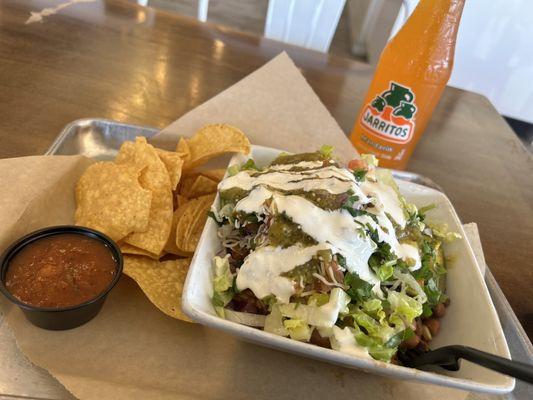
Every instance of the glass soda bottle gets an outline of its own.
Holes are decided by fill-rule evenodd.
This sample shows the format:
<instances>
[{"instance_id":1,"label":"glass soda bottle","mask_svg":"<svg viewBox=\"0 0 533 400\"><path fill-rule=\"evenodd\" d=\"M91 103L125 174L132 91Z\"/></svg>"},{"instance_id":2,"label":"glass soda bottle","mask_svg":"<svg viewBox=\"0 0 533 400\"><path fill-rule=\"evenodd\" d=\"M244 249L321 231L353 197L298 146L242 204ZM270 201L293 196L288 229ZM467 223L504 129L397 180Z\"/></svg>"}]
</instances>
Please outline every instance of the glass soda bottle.
<instances>
[{"instance_id":1,"label":"glass soda bottle","mask_svg":"<svg viewBox=\"0 0 533 400\"><path fill-rule=\"evenodd\" d=\"M456 37L465 0L421 0L402 28L387 44L381 55L372 81L350 137L351 141L360 153L372 153L380 160L380 166L388 168L404 169L434 110L448 81L452 71Z\"/></svg>"}]
</instances>

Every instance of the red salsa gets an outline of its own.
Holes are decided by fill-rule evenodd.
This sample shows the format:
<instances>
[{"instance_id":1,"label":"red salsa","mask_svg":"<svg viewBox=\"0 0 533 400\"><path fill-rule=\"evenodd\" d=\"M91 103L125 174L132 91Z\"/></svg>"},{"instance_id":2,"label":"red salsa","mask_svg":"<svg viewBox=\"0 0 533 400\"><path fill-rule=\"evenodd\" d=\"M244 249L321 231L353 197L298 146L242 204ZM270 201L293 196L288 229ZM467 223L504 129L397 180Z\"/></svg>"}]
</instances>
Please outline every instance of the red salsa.
<instances>
[{"instance_id":1,"label":"red salsa","mask_svg":"<svg viewBox=\"0 0 533 400\"><path fill-rule=\"evenodd\" d=\"M30 243L22 249L11 259L7 271L5 284L10 293L21 301L27 304L40 307L65 307L81 304L96 297L108 287L116 275L117 271L116 262L109 248L103 243L93 238L79 234L63 233L42 238Z\"/></svg>"}]
</instances>

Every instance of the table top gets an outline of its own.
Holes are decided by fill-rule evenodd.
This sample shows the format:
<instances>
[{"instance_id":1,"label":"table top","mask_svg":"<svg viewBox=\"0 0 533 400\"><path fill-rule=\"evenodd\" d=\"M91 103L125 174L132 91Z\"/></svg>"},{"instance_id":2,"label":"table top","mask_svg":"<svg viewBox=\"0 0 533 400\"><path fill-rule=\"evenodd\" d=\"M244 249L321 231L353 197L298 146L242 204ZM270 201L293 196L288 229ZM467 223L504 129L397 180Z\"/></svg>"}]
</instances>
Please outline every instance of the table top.
<instances>
[{"instance_id":1,"label":"table top","mask_svg":"<svg viewBox=\"0 0 533 400\"><path fill-rule=\"evenodd\" d=\"M36 0L29 2L5 0L0 3L0 158L43 154L64 125L78 118L97 117L162 128L182 115L236 82L285 49L345 132L350 131L372 76L372 69L365 64L298 48L167 13L141 7L119 0L98 1L73 5L45 18L43 22L24 24L31 12L58 5L59 1ZM487 262L529 336L533 338L533 299L530 286L533 282L533 159L487 99L479 95L448 87L407 169L427 176L439 184L455 206L462 221L478 223Z\"/></svg>"}]
</instances>

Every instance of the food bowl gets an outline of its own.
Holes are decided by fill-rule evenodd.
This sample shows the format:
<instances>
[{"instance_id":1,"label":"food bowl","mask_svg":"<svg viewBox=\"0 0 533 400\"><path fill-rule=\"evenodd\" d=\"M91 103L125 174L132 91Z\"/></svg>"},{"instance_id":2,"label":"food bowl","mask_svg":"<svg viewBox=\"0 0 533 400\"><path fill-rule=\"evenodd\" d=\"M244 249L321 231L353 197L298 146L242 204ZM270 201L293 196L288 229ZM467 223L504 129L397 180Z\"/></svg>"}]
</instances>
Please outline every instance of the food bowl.
<instances>
[{"instance_id":1,"label":"food bowl","mask_svg":"<svg viewBox=\"0 0 533 400\"><path fill-rule=\"evenodd\" d=\"M453 372L439 368L420 370L351 355L282 337L218 317L212 305L213 285L212 258L222 249L217 234L217 226L214 220L208 219L192 261L184 288L182 306L186 314L199 323L228 332L246 341L331 363L399 379L407 379L468 390L491 393L506 393L513 390L515 383L514 379L463 360L459 371ZM447 292L451 299L451 303L442 321L440 333L431 343L432 349L448 345L466 345L507 358L510 354L500 322L471 247L467 240L461 223L450 201L442 192L413 183L397 180L400 190L408 201L418 206L434 204L438 207L427 214L427 220L445 222L453 232L457 232L463 237L444 246L448 259ZM253 145L251 156L259 166L267 165L282 151ZM237 155L231 160L230 165L246 162L247 156Z\"/></svg>"},{"instance_id":2,"label":"food bowl","mask_svg":"<svg viewBox=\"0 0 533 400\"><path fill-rule=\"evenodd\" d=\"M119 279L123 268L123 261L121 253L118 247L110 238L95 230L83 227L69 225L50 227L33 232L17 240L2 255L0 267L0 290L10 301L21 309L28 320L33 324L41 328L51 330L63 330L75 328L86 323L96 316L102 307L109 292L115 286ZM104 244L110 252L115 264L115 273L113 278L107 286L96 296L78 304L61 307L44 307L32 305L24 302L13 295L6 286L6 278L11 261L27 246L40 240L63 234L72 234L85 236Z\"/></svg>"}]
</instances>

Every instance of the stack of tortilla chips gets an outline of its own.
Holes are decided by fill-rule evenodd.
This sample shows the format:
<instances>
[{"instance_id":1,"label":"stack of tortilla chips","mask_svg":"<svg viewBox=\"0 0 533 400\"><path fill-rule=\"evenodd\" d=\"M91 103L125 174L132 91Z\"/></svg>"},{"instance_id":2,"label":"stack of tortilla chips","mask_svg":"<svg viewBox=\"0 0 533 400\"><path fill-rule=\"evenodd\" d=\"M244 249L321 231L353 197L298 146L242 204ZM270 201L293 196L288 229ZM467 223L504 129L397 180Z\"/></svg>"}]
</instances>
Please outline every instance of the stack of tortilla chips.
<instances>
[{"instance_id":1,"label":"stack of tortilla chips","mask_svg":"<svg viewBox=\"0 0 533 400\"><path fill-rule=\"evenodd\" d=\"M201 169L202 165L211 159L223 154L237 152L248 154L250 150L250 142L241 130L226 124L207 125L189 139L180 139L175 152L158 149L148 143L144 137L137 137L135 142L124 142L115 160L96 163L87 168L76 186L76 224L99 230L117 242L124 256L124 273L134 279L152 302L163 312L175 318L189 320L181 310L181 295L191 258L197 245L207 218L207 214L215 198L218 184L224 175L225 169Z\"/></svg>"}]
</instances>

